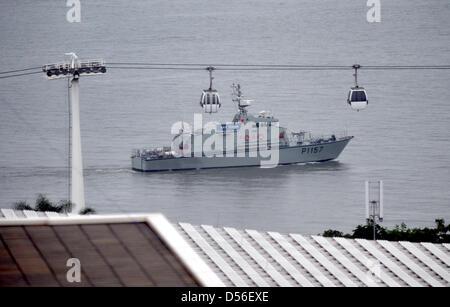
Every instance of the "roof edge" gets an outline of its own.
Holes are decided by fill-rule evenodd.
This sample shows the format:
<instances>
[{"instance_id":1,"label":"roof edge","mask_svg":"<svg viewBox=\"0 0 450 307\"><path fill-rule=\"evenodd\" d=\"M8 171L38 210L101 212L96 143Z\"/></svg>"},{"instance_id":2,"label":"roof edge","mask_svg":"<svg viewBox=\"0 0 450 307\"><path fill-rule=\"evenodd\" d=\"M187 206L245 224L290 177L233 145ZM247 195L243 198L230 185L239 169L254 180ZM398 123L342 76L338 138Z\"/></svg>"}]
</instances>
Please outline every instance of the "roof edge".
<instances>
[{"instance_id":1,"label":"roof edge","mask_svg":"<svg viewBox=\"0 0 450 307\"><path fill-rule=\"evenodd\" d=\"M158 213L153 213L151 214L143 214L99 215L75 215L63 216L41 217L24 218L6 219L0 219L0 226L9 226L32 225L60 225L83 224L110 223L140 222L147 222L147 218Z\"/></svg>"},{"instance_id":2,"label":"roof edge","mask_svg":"<svg viewBox=\"0 0 450 307\"><path fill-rule=\"evenodd\" d=\"M164 241L190 272L200 284L201 286L210 287L224 287L225 285L204 261L192 248L178 232L170 222L166 218L163 214L152 214L147 217L147 222L152 228Z\"/></svg>"}]
</instances>

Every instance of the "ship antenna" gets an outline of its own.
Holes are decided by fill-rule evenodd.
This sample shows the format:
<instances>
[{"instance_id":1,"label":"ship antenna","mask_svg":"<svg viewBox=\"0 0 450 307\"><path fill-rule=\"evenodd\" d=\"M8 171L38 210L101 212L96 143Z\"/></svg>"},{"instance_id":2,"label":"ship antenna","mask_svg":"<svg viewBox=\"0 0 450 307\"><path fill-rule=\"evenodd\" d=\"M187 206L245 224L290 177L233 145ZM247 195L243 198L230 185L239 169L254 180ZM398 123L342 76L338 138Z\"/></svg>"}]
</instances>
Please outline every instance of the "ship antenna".
<instances>
[{"instance_id":1,"label":"ship antenna","mask_svg":"<svg viewBox=\"0 0 450 307\"><path fill-rule=\"evenodd\" d=\"M235 84L234 82L232 85L232 93L233 99L231 99L235 102L237 102L237 104L240 114L246 115L247 113L246 108L249 105L241 104L242 96L241 87L239 83Z\"/></svg>"}]
</instances>

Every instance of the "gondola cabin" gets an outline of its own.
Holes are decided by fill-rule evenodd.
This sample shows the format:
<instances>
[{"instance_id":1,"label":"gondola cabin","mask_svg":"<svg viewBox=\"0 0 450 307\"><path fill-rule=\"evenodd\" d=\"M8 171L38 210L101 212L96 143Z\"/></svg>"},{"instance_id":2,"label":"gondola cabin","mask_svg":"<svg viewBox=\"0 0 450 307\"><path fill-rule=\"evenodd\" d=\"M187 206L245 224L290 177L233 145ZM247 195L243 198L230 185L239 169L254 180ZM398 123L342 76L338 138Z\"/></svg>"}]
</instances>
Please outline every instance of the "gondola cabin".
<instances>
[{"instance_id":1,"label":"gondola cabin","mask_svg":"<svg viewBox=\"0 0 450 307\"><path fill-rule=\"evenodd\" d=\"M351 88L348 95L348 99L347 101L353 110L357 110L358 111L364 109L368 106L368 99L366 90L362 87L354 87L352 88Z\"/></svg>"},{"instance_id":2,"label":"gondola cabin","mask_svg":"<svg viewBox=\"0 0 450 307\"><path fill-rule=\"evenodd\" d=\"M200 101L200 105L201 105L205 113L217 113L221 105L220 101L220 97L217 91L212 89L208 89L203 91Z\"/></svg>"}]
</instances>

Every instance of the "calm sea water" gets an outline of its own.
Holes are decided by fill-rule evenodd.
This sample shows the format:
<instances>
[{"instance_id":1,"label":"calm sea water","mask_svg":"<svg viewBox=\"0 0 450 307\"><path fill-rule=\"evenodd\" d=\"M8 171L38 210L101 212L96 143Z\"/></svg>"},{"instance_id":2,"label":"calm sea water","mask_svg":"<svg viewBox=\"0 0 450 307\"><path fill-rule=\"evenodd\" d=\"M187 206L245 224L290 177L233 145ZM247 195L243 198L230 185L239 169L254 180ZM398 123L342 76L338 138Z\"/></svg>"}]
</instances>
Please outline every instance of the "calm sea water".
<instances>
[{"instance_id":1,"label":"calm sea water","mask_svg":"<svg viewBox=\"0 0 450 307\"><path fill-rule=\"evenodd\" d=\"M355 137L337 161L323 164L285 166L274 169L249 168L148 174L131 172L129 156L132 148L167 144L171 140L170 127L177 120L193 121L193 112L201 112L197 102L202 89L208 85L208 73L201 71L124 71L111 69L105 75L81 80L81 118L87 204L101 213L136 212L163 212L171 221L178 221L288 232L317 233L329 228L349 231L356 225L364 222L364 180L381 178L385 184L385 227L404 222L412 226L432 226L434 218L443 217L450 221L450 102L449 71L360 71L360 83L368 89L370 104L368 109L358 113L350 110L345 101L348 89L353 83L352 71L281 72L265 71L217 71L214 82L224 101L220 114L204 117L208 120L230 121L236 109L230 99L230 84L239 80L246 95L256 101L250 111L271 110L286 128L309 130L317 134L346 131ZM62 60L65 52L74 51L83 59L102 58L110 62L206 63L338 65L415 65L450 64L450 3L446 0L421 1L417 0L381 1L382 23L367 23L365 1L323 1L309 0L265 1L249 0L213 1L209 0L159 1L81 1L81 23L67 23L65 1L20 0L0 2L0 71L35 66ZM48 81L39 74L24 77L0 80L0 207L10 207L13 202L22 199L32 202L39 192L56 200L67 198L67 178L68 122L66 81Z\"/></svg>"}]
</instances>

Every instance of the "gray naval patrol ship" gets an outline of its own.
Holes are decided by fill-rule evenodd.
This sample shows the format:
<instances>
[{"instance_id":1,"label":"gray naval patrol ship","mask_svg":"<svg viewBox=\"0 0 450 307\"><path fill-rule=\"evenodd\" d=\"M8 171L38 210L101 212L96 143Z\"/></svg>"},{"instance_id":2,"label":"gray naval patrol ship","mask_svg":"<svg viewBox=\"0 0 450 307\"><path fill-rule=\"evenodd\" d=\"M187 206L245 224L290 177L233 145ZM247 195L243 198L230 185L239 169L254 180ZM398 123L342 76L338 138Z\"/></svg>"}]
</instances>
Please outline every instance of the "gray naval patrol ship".
<instances>
[{"instance_id":1,"label":"gray naval patrol ship","mask_svg":"<svg viewBox=\"0 0 450 307\"><path fill-rule=\"evenodd\" d=\"M239 167L262 166L274 167L280 165L315 162L323 162L336 159L354 136L344 136L338 137L334 135L315 138L305 131L291 132L287 129L279 126L279 121L267 112L263 111L256 116L248 113L247 109L251 104L251 100L242 100L240 85L233 85L233 101L237 103L239 111L234 117L231 123L217 125L216 129L210 129L206 132L203 127L193 131L188 131L182 127L173 139L171 146L149 149L134 150L131 159L133 170L144 172L188 170ZM212 89L212 78L210 73L210 88L203 91L200 103L206 113L215 113L221 106L219 95L216 90ZM210 137L215 137L215 141L209 152L202 145L200 151L196 150L195 141L200 139L203 143ZM267 135L267 143L264 144L265 154L259 145L264 142L261 135ZM267 152L271 153L276 159L268 159Z\"/></svg>"}]
</instances>

